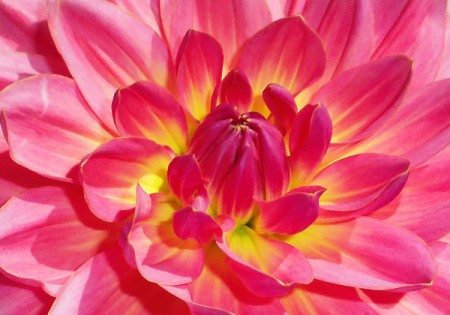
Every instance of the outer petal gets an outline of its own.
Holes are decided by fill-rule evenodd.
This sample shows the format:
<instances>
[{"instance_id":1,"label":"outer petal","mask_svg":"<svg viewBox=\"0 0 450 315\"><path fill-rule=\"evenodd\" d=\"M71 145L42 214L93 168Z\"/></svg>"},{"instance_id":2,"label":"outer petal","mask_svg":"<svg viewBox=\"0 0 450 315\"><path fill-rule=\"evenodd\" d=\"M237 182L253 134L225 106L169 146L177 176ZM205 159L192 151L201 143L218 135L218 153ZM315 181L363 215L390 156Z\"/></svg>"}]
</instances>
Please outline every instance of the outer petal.
<instances>
[{"instance_id":1,"label":"outer petal","mask_svg":"<svg viewBox=\"0 0 450 315\"><path fill-rule=\"evenodd\" d=\"M53 301L53 298L45 293L42 289L22 284L15 282L0 274L0 313L3 315L15 315L19 314L42 315L46 314L50 308Z\"/></svg>"},{"instance_id":2,"label":"outer petal","mask_svg":"<svg viewBox=\"0 0 450 315\"><path fill-rule=\"evenodd\" d=\"M190 30L186 35L181 45L178 53L176 66L177 70L177 84L179 93L185 107L188 112L199 121L203 119L210 111L212 106L215 101L213 98L214 89L220 82L222 73L223 55L220 45L214 38L206 34Z\"/></svg>"},{"instance_id":3,"label":"outer petal","mask_svg":"<svg viewBox=\"0 0 450 315\"><path fill-rule=\"evenodd\" d=\"M166 196L162 194L154 194L150 196L138 185L137 192L137 200L135 216L128 239L135 252L137 266L143 277L150 281L165 285L175 285L187 283L192 281L201 273L204 262L204 255L203 250L195 240L190 239L184 240L177 236L173 227L173 215L176 209L176 205Z\"/></svg>"},{"instance_id":4,"label":"outer petal","mask_svg":"<svg viewBox=\"0 0 450 315\"><path fill-rule=\"evenodd\" d=\"M75 270L87 260L107 246L117 238L117 227L105 223L95 218L83 202L82 193L77 189L66 189L54 187L46 187L30 190L17 197L13 198L3 206L0 212L0 219L2 223L0 227L0 265L2 269L20 278L32 279L42 284L56 285L56 288L72 275Z\"/></svg>"},{"instance_id":5,"label":"outer petal","mask_svg":"<svg viewBox=\"0 0 450 315\"><path fill-rule=\"evenodd\" d=\"M75 314L77 313L91 315L100 313L113 315L128 314L132 315L149 314L161 315L166 314L189 314L187 305L167 292L157 285L146 281L136 270L131 268L122 257L122 250L118 247L99 254L80 267L56 300L49 314L56 315Z\"/></svg>"},{"instance_id":6,"label":"outer petal","mask_svg":"<svg viewBox=\"0 0 450 315\"><path fill-rule=\"evenodd\" d=\"M324 219L346 219L374 211L384 206L391 201L399 194L407 179L409 171L409 161L395 157L377 154L361 154L340 160L330 165L324 169L312 180L311 184L328 188L321 197L320 204L322 211L320 218Z\"/></svg>"},{"instance_id":7,"label":"outer petal","mask_svg":"<svg viewBox=\"0 0 450 315\"><path fill-rule=\"evenodd\" d=\"M167 145L172 148L175 152L180 153L186 150L187 125L185 116L181 106L170 93L162 87L156 84L149 82L139 82L127 88L122 89L116 92L113 102L113 113L116 126L119 131L122 135L129 136L144 137L163 145Z\"/></svg>"},{"instance_id":8,"label":"outer petal","mask_svg":"<svg viewBox=\"0 0 450 315\"><path fill-rule=\"evenodd\" d=\"M149 27L142 22L125 13L116 6L105 1L75 0L50 0L49 5L49 23L53 38L64 59L84 96L97 115L110 128L114 128L110 108L113 95L117 89L142 80L150 80L164 86L170 86L173 74L173 68L167 49L159 36Z\"/></svg>"},{"instance_id":9,"label":"outer petal","mask_svg":"<svg viewBox=\"0 0 450 315\"><path fill-rule=\"evenodd\" d=\"M379 290L385 290L411 287L416 290L418 286L428 286L434 277L435 269L434 260L427 247L418 237L408 231L368 218L362 217L351 221L330 225L313 225L308 229L288 240L292 244L304 253L313 267L315 279L342 285Z\"/></svg>"},{"instance_id":10,"label":"outer petal","mask_svg":"<svg viewBox=\"0 0 450 315\"><path fill-rule=\"evenodd\" d=\"M9 145L12 158L18 163L40 174L59 179L73 181L77 179L78 166L83 157L94 150L97 146L111 137L99 123L82 97L73 81L70 79L54 75L43 75L20 81L3 90L0 96L0 103L4 106L2 126Z\"/></svg>"},{"instance_id":11,"label":"outer petal","mask_svg":"<svg viewBox=\"0 0 450 315\"><path fill-rule=\"evenodd\" d=\"M146 139L140 138L118 138L110 141L99 148L84 162L81 169L86 199L92 211L101 218L107 221L122 220L136 204L136 187L138 183L149 193L154 193L163 190L167 191L166 174L168 166L173 154L166 148Z\"/></svg>"},{"instance_id":12,"label":"outer petal","mask_svg":"<svg viewBox=\"0 0 450 315\"><path fill-rule=\"evenodd\" d=\"M389 118L400 102L409 83L412 69L412 61L402 56L394 56L363 65L343 73L332 80L316 93L311 103L322 102L328 110L333 122L333 135L332 142L354 142L365 138L369 135Z\"/></svg>"},{"instance_id":13,"label":"outer petal","mask_svg":"<svg viewBox=\"0 0 450 315\"><path fill-rule=\"evenodd\" d=\"M261 95L265 87L270 83L276 83L282 85L295 95L318 79L322 75L325 65L325 54L320 40L299 16L282 19L274 22L259 32L247 42L243 48L239 58L238 67L242 69L247 75L256 96Z\"/></svg>"}]
</instances>

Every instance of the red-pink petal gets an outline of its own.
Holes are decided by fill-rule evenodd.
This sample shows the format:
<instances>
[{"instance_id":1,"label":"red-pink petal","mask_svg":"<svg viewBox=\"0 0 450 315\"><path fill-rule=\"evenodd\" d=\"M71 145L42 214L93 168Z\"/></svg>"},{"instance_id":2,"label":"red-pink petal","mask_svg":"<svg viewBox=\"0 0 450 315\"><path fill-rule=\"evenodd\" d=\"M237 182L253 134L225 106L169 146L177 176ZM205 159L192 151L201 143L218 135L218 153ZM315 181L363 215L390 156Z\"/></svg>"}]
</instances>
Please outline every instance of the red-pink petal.
<instances>
[{"instance_id":1,"label":"red-pink petal","mask_svg":"<svg viewBox=\"0 0 450 315\"><path fill-rule=\"evenodd\" d=\"M111 102L115 91L119 88L127 86L137 81L149 80L164 86L172 86L173 68L168 51L163 41L149 26L125 12L113 4L103 1L93 2L89 0L51 0L49 4L49 23L53 38L70 71L87 101L101 120L110 128L114 128L111 112Z\"/></svg>"},{"instance_id":2,"label":"red-pink petal","mask_svg":"<svg viewBox=\"0 0 450 315\"><path fill-rule=\"evenodd\" d=\"M210 215L204 212L194 210L190 207L188 207L178 211L174 214L173 221L173 227L175 232L177 236L184 240L190 239L194 239L200 244L206 245L210 242L216 233L220 233L220 228L219 226Z\"/></svg>"},{"instance_id":3,"label":"red-pink petal","mask_svg":"<svg viewBox=\"0 0 450 315\"><path fill-rule=\"evenodd\" d=\"M389 57L354 68L341 74L333 79L316 93L312 100L313 103L322 102L326 107L333 122L333 135L332 142L354 142L365 138L369 135L390 117L402 98L409 83L412 69L412 61L403 56Z\"/></svg>"},{"instance_id":4,"label":"red-pink petal","mask_svg":"<svg viewBox=\"0 0 450 315\"><path fill-rule=\"evenodd\" d=\"M41 75L19 81L1 92L0 101L3 107L3 116L2 127L10 149L11 155L14 161L38 173L50 177L70 181L77 181L79 162L100 144L109 139L111 135L102 127L82 97L75 84L71 79L55 75Z\"/></svg>"},{"instance_id":5,"label":"red-pink petal","mask_svg":"<svg viewBox=\"0 0 450 315\"><path fill-rule=\"evenodd\" d=\"M166 181L166 173L173 154L164 147L145 138L116 138L99 147L83 164L81 170L85 197L92 211L103 220L114 221L123 219L135 205L136 199L136 187L138 183L149 193L153 193L168 189Z\"/></svg>"},{"instance_id":6,"label":"red-pink petal","mask_svg":"<svg viewBox=\"0 0 450 315\"><path fill-rule=\"evenodd\" d=\"M434 278L436 270L433 257L425 243L415 235L407 231L373 219L363 217L337 224L330 224L324 225L314 224L308 229L287 240L304 253L313 268L315 279L342 285L369 289L384 290L399 288L414 288L428 286Z\"/></svg>"},{"instance_id":7,"label":"red-pink petal","mask_svg":"<svg viewBox=\"0 0 450 315\"><path fill-rule=\"evenodd\" d=\"M239 69L234 69L227 74L223 80L221 84L220 91L220 97L221 103L231 104L234 106L236 106L238 111L244 113L248 111L252 100L253 94L252 88L245 73Z\"/></svg>"},{"instance_id":8,"label":"red-pink petal","mask_svg":"<svg viewBox=\"0 0 450 315\"><path fill-rule=\"evenodd\" d=\"M0 273L0 313L3 315L15 315L20 314L39 315L43 315L47 314L54 299L48 295L40 288L22 284L11 280Z\"/></svg>"},{"instance_id":9,"label":"red-pink petal","mask_svg":"<svg viewBox=\"0 0 450 315\"><path fill-rule=\"evenodd\" d=\"M131 268L123 258L121 250L118 246L112 249L97 255L80 267L70 280L56 300L52 308L51 313L56 315L61 314L92 314L100 312L113 315L128 314L132 315L149 314L161 315L166 314L189 314L188 308L185 303L168 293L156 284L146 281L136 270Z\"/></svg>"},{"instance_id":10,"label":"red-pink petal","mask_svg":"<svg viewBox=\"0 0 450 315\"><path fill-rule=\"evenodd\" d=\"M282 134L284 135L289 128L291 124L297 113L297 106L295 102L294 98L290 92L281 86L276 84L270 84L263 90L263 98L265 103L269 109L274 119L275 124Z\"/></svg>"},{"instance_id":11,"label":"red-pink petal","mask_svg":"<svg viewBox=\"0 0 450 315\"><path fill-rule=\"evenodd\" d=\"M121 89L117 91L113 100L113 113L116 126L121 135L128 136L145 137L159 144L167 145L178 153L185 151L186 147L187 124L185 116L181 106L167 90L156 84L149 82L139 82L127 88Z\"/></svg>"},{"instance_id":12,"label":"red-pink petal","mask_svg":"<svg viewBox=\"0 0 450 315\"><path fill-rule=\"evenodd\" d=\"M289 136L289 148L290 152L289 161L291 172L291 186L296 187L309 182L315 171L321 163L324 156L327 151L332 135L332 122L327 110L321 103L317 105L307 105L297 114L292 123Z\"/></svg>"},{"instance_id":13,"label":"red-pink petal","mask_svg":"<svg viewBox=\"0 0 450 315\"><path fill-rule=\"evenodd\" d=\"M223 55L220 45L214 38L206 34L190 30L186 35L181 45L178 53L176 66L177 70L177 85L180 96L187 111L198 120L201 120L210 112L212 104L215 103L214 94L215 87L220 83L222 73Z\"/></svg>"},{"instance_id":14,"label":"red-pink petal","mask_svg":"<svg viewBox=\"0 0 450 315\"><path fill-rule=\"evenodd\" d=\"M197 241L190 239L184 240L177 236L173 228L173 215L177 209L175 204L166 198L169 198L162 194L154 194L150 196L139 186L137 188L137 201L134 221L128 239L135 253L137 266L143 277L152 282L167 285L177 285L191 282L201 273L204 262L204 257L203 248L199 245Z\"/></svg>"},{"instance_id":15,"label":"red-pink petal","mask_svg":"<svg viewBox=\"0 0 450 315\"><path fill-rule=\"evenodd\" d=\"M72 275L75 270L87 260L106 247L117 238L117 228L113 225L105 223L93 216L83 201L83 195L78 188L65 189L56 187L44 187L30 190L12 199L1 208L0 215L1 224L0 229L0 265L2 269L20 278L32 279L42 284L56 285L56 288Z\"/></svg>"}]
</instances>

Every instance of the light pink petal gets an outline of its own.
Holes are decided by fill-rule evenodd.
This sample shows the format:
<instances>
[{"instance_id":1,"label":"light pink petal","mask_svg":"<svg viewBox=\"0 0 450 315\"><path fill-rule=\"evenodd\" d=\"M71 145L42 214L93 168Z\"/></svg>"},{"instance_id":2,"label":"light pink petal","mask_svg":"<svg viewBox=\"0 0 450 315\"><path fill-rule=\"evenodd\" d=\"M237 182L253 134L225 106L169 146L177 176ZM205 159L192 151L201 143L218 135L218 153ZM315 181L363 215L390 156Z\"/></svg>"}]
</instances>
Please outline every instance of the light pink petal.
<instances>
[{"instance_id":1,"label":"light pink petal","mask_svg":"<svg viewBox=\"0 0 450 315\"><path fill-rule=\"evenodd\" d=\"M146 281L136 270L131 268L123 258L121 249L116 247L97 255L80 267L70 280L56 300L51 310L51 315L80 314L95 314L99 313L115 315L126 314L134 315L147 314L161 315L166 314L189 314L188 308L185 303L168 293L156 284Z\"/></svg>"},{"instance_id":2,"label":"light pink petal","mask_svg":"<svg viewBox=\"0 0 450 315\"><path fill-rule=\"evenodd\" d=\"M1 92L0 97L0 102L4 108L2 126L13 160L37 173L50 177L70 181L77 181L78 169L80 161L100 144L112 137L100 124L82 97L75 84L71 79L55 75L42 75L19 81Z\"/></svg>"},{"instance_id":3,"label":"light pink petal","mask_svg":"<svg viewBox=\"0 0 450 315\"><path fill-rule=\"evenodd\" d=\"M386 290L400 288L406 289L410 288L414 289L427 286L432 282L436 271L434 260L425 243L415 235L407 231L373 219L363 217L343 223L322 225L314 224L308 229L291 238L287 242L298 248L307 258L313 268L315 279L347 286L379 290Z\"/></svg>"},{"instance_id":4,"label":"light pink petal","mask_svg":"<svg viewBox=\"0 0 450 315\"><path fill-rule=\"evenodd\" d=\"M418 165L430 158L442 149L448 144L450 135L450 122L448 118L450 111L450 100L447 96L450 85L450 78L432 83L410 94L408 98L392 119L379 131L371 138L359 148L356 149L357 152L376 152L402 156L410 160L413 166Z\"/></svg>"},{"instance_id":5,"label":"light pink petal","mask_svg":"<svg viewBox=\"0 0 450 315\"><path fill-rule=\"evenodd\" d=\"M426 1L419 0L405 1L397 1L393 6L392 1L381 0L383 1L374 0L372 4L374 8L375 24L375 41L379 44L372 55L372 59L378 59L384 56L399 54L403 54L408 56L414 60L414 73L412 83L412 87L421 86L431 81L435 76L439 67L441 54L443 50L445 34L446 0Z\"/></svg>"},{"instance_id":6,"label":"light pink petal","mask_svg":"<svg viewBox=\"0 0 450 315\"><path fill-rule=\"evenodd\" d=\"M190 207L188 207L178 211L174 214L173 221L173 227L175 232L177 236L184 240L190 239L194 239L200 244L206 245L211 242L212 239L216 233L220 233L220 227L210 215L204 212L194 210Z\"/></svg>"},{"instance_id":7,"label":"light pink petal","mask_svg":"<svg viewBox=\"0 0 450 315\"><path fill-rule=\"evenodd\" d=\"M289 161L291 172L291 186L296 187L308 183L316 170L320 165L324 156L327 151L332 135L332 122L327 110L321 103L317 105L307 105L297 114L292 123L289 136L289 148L290 152Z\"/></svg>"},{"instance_id":8,"label":"light pink petal","mask_svg":"<svg viewBox=\"0 0 450 315\"><path fill-rule=\"evenodd\" d=\"M256 233L247 226L243 225L230 232L216 239L217 244L229 258L228 262L232 270L234 270L245 286L254 294L263 297L271 297L284 295L290 291L295 284L302 284L311 282L313 278L312 268L300 251L289 245L281 241L267 238Z\"/></svg>"},{"instance_id":9,"label":"light pink petal","mask_svg":"<svg viewBox=\"0 0 450 315\"><path fill-rule=\"evenodd\" d=\"M169 185L173 194L180 198L184 205L193 206L195 210L206 211L209 206L209 200L208 193L205 186L206 182L202 177L200 169L197 161L191 154L186 156L180 156L173 159L168 168L167 177Z\"/></svg>"},{"instance_id":10,"label":"light pink petal","mask_svg":"<svg viewBox=\"0 0 450 315\"><path fill-rule=\"evenodd\" d=\"M138 183L149 193L153 193L168 189L166 181L166 173L173 154L164 147L146 139L129 137L114 139L99 147L83 164L81 169L86 200L94 213L105 221L112 221L121 220L130 213L136 202L136 187Z\"/></svg>"},{"instance_id":11,"label":"light pink petal","mask_svg":"<svg viewBox=\"0 0 450 315\"><path fill-rule=\"evenodd\" d=\"M450 17L449 4L447 4L446 28L445 38L444 49L441 56L439 69L436 77L435 80L439 80L443 79L450 78L450 58L447 57L450 55Z\"/></svg>"},{"instance_id":12,"label":"light pink petal","mask_svg":"<svg viewBox=\"0 0 450 315\"><path fill-rule=\"evenodd\" d=\"M146 24L126 13L115 5L105 1L75 0L50 0L49 5L49 23L53 38L70 71L87 101L101 120L110 128L114 128L111 112L111 102L115 91L119 88L127 86L137 81L149 80L164 86L170 87L173 76L173 66L170 60L169 54L162 39Z\"/></svg>"},{"instance_id":13,"label":"light pink petal","mask_svg":"<svg viewBox=\"0 0 450 315\"><path fill-rule=\"evenodd\" d=\"M161 2L161 16L165 34L170 46L173 56L175 56L186 32L190 29L194 29L208 34L214 37L220 43L224 50L225 64L225 69L230 68L236 53L242 47L243 43L259 30L271 22L271 16L268 8L264 3L256 4L254 0L224 0L210 1L206 2L202 0L170 0Z\"/></svg>"},{"instance_id":14,"label":"light pink petal","mask_svg":"<svg viewBox=\"0 0 450 315\"><path fill-rule=\"evenodd\" d=\"M113 100L112 109L116 126L121 135L128 136L144 137L163 145L167 145L178 153L185 151L186 147L187 124L185 116L181 106L169 92L159 85L149 82L139 82L127 88L121 89L117 91Z\"/></svg>"},{"instance_id":15,"label":"light pink petal","mask_svg":"<svg viewBox=\"0 0 450 315\"><path fill-rule=\"evenodd\" d=\"M297 113L297 106L295 102L294 98L290 92L281 86L276 84L270 84L263 90L263 98L265 103L269 109L272 116L274 120L275 124L282 134L284 135L289 128L291 124Z\"/></svg>"},{"instance_id":16,"label":"light pink petal","mask_svg":"<svg viewBox=\"0 0 450 315\"><path fill-rule=\"evenodd\" d=\"M0 313L3 315L15 315L20 314L39 315L43 315L47 314L53 302L53 298L47 294L40 288L22 284L11 280L0 273Z\"/></svg>"},{"instance_id":17,"label":"light pink petal","mask_svg":"<svg viewBox=\"0 0 450 315\"><path fill-rule=\"evenodd\" d=\"M86 261L117 239L117 227L103 222L93 216L83 201L82 191L75 187L66 189L55 187L46 187L29 190L12 199L1 208L0 219L2 223L0 227L0 267L9 273L21 278L31 279L42 284L59 285L72 275L74 271Z\"/></svg>"},{"instance_id":18,"label":"light pink petal","mask_svg":"<svg viewBox=\"0 0 450 315\"><path fill-rule=\"evenodd\" d=\"M268 6L272 16L272 20L276 20L288 16L298 14L302 12L307 1L305 0L263 0Z\"/></svg>"},{"instance_id":19,"label":"light pink petal","mask_svg":"<svg viewBox=\"0 0 450 315\"><path fill-rule=\"evenodd\" d=\"M295 289L288 296L281 298L281 302L285 310L288 314L304 314L329 315L331 311L336 314L377 314L367 304L360 299L355 288L346 287L320 281L315 281L310 284L299 287Z\"/></svg>"},{"instance_id":20,"label":"light pink petal","mask_svg":"<svg viewBox=\"0 0 450 315\"><path fill-rule=\"evenodd\" d=\"M175 233L173 226L173 216L178 207L163 194L154 194L150 196L139 186L137 188L137 200L135 216L128 239L130 244L134 250L136 259L137 266L143 277L152 282L158 283L162 285L177 285L191 282L201 273L204 262L204 254L203 249L196 240L191 239L183 240Z\"/></svg>"},{"instance_id":21,"label":"light pink petal","mask_svg":"<svg viewBox=\"0 0 450 315\"><path fill-rule=\"evenodd\" d=\"M213 102L215 106L214 91L215 87L219 84L222 76L223 54L219 43L212 37L206 34L189 30L182 42L177 57L176 67L177 71L177 81L178 91L185 107L188 112L199 121L203 119L210 111Z\"/></svg>"},{"instance_id":22,"label":"light pink petal","mask_svg":"<svg viewBox=\"0 0 450 315\"><path fill-rule=\"evenodd\" d=\"M409 162L403 159L386 155L376 154L362 154L342 159L330 165L324 169L312 180L311 185L316 185L324 187L327 189L321 197L320 204L322 211L320 215L320 219L346 219L368 213L376 210L384 206L391 201L399 194L407 179L409 172Z\"/></svg>"},{"instance_id":23,"label":"light pink petal","mask_svg":"<svg viewBox=\"0 0 450 315\"><path fill-rule=\"evenodd\" d=\"M256 96L261 95L265 87L270 83L276 83L283 86L295 95L318 79L322 75L325 65L325 54L320 40L317 36L306 24L301 17L296 16L276 21L253 36L244 46L240 55L238 65L247 75Z\"/></svg>"},{"instance_id":24,"label":"light pink petal","mask_svg":"<svg viewBox=\"0 0 450 315\"><path fill-rule=\"evenodd\" d=\"M354 68L337 76L317 92L313 98L312 103L322 102L326 107L333 122L333 135L332 142L354 142L365 138L369 135L390 117L402 98L409 83L412 69L412 61L403 56L389 57Z\"/></svg>"},{"instance_id":25,"label":"light pink petal","mask_svg":"<svg viewBox=\"0 0 450 315\"><path fill-rule=\"evenodd\" d=\"M234 69L227 74L221 83L220 98L221 103L227 103L237 107L237 111L244 113L248 111L253 97L253 92L247 77L244 72L239 69Z\"/></svg>"},{"instance_id":26,"label":"light pink petal","mask_svg":"<svg viewBox=\"0 0 450 315\"><path fill-rule=\"evenodd\" d=\"M257 202L260 209L260 215L257 220L256 227L258 230L264 233L291 234L295 234L305 229L315 221L319 213L319 198L325 189L318 187L314 192L297 191L293 191L278 199L271 201L261 201Z\"/></svg>"}]
</instances>

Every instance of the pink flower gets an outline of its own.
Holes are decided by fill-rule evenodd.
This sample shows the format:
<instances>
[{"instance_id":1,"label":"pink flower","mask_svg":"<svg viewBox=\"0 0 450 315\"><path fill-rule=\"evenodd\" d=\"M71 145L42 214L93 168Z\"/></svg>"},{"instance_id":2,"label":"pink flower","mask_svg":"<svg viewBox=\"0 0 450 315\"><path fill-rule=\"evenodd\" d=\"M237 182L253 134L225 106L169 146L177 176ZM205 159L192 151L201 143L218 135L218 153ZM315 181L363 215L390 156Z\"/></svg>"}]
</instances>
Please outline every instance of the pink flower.
<instances>
[{"instance_id":1,"label":"pink flower","mask_svg":"<svg viewBox=\"0 0 450 315\"><path fill-rule=\"evenodd\" d=\"M269 314L386 313L445 314L449 304L450 220L448 167L450 66L447 4L444 0L428 1L267 1L125 1L32 0L24 8L13 1L1 1L0 107L2 111L1 173L0 250L0 314L61 314Z\"/></svg>"}]
</instances>

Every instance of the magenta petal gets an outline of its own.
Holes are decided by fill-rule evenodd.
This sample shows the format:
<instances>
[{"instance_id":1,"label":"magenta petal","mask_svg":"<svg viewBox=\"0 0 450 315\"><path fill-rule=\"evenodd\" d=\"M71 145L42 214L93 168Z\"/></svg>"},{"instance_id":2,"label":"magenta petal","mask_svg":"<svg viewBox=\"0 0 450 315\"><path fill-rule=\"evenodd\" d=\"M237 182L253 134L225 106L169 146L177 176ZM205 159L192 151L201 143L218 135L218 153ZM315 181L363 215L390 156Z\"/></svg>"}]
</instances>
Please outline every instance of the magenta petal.
<instances>
[{"instance_id":1,"label":"magenta petal","mask_svg":"<svg viewBox=\"0 0 450 315\"><path fill-rule=\"evenodd\" d=\"M290 92L281 86L276 84L269 84L263 92L263 98L266 104L269 109L275 120L275 124L282 134L284 135L289 128L293 119L294 119L297 113L297 107L294 98Z\"/></svg>"},{"instance_id":2,"label":"magenta petal","mask_svg":"<svg viewBox=\"0 0 450 315\"><path fill-rule=\"evenodd\" d=\"M209 243L212 239L216 233L220 233L220 227L209 214L202 212L193 210L191 207L188 207L178 211L174 215L173 220L173 224L174 230L178 237L184 240L191 239L195 240L201 244L205 245Z\"/></svg>"},{"instance_id":3,"label":"magenta petal","mask_svg":"<svg viewBox=\"0 0 450 315\"><path fill-rule=\"evenodd\" d=\"M244 72L239 69L234 69L228 73L222 81L221 85L220 96L221 103L231 104L234 106L236 106L238 111L244 113L248 111L253 97L253 92L247 77Z\"/></svg>"}]
</instances>

